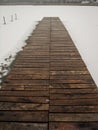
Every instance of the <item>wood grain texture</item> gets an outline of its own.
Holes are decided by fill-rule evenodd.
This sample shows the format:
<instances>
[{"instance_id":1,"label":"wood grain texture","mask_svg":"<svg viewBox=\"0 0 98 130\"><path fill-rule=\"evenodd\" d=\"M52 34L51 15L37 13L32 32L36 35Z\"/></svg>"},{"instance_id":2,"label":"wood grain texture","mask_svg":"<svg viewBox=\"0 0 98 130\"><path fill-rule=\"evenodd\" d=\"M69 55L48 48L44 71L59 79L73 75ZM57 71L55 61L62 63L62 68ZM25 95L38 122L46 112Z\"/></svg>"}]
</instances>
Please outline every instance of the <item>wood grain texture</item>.
<instances>
[{"instance_id":1,"label":"wood grain texture","mask_svg":"<svg viewBox=\"0 0 98 130\"><path fill-rule=\"evenodd\" d=\"M64 122L62 121L69 122L73 122L71 121L78 122L93 122L96 121L94 122L98 121L98 114L97 113L93 114L92 113L86 114L81 113L83 114L64 114L66 113L62 114L58 113L54 113L49 115L49 120L52 121L58 121L62 122L60 121Z\"/></svg>"},{"instance_id":2,"label":"wood grain texture","mask_svg":"<svg viewBox=\"0 0 98 130\"><path fill-rule=\"evenodd\" d=\"M48 112L43 111L39 112L41 111L37 112L39 111L33 111L35 112L31 111L0 111L0 121L8 121L12 122L10 121L14 122L12 121L19 122L48 122Z\"/></svg>"},{"instance_id":3,"label":"wood grain texture","mask_svg":"<svg viewBox=\"0 0 98 130\"><path fill-rule=\"evenodd\" d=\"M12 130L10 129L15 130L47 130L48 128L48 123L21 123L11 122L13 123L9 122L0 122L0 130Z\"/></svg>"},{"instance_id":4,"label":"wood grain texture","mask_svg":"<svg viewBox=\"0 0 98 130\"><path fill-rule=\"evenodd\" d=\"M51 130L97 130L98 127L98 123L94 123L92 122L93 123L89 122L84 122L70 123L65 123L67 122L62 123L56 122L58 123L54 122L52 123L50 123L49 128Z\"/></svg>"}]
</instances>

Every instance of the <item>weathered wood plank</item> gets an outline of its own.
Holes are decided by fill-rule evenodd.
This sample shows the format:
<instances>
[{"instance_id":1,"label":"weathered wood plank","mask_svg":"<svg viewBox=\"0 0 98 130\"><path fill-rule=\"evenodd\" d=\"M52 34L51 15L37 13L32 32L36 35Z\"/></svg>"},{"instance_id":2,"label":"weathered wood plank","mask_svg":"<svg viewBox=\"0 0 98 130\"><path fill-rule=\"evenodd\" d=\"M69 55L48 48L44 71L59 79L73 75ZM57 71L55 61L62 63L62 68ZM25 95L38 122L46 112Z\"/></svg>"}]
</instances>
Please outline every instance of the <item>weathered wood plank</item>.
<instances>
[{"instance_id":1,"label":"weathered wood plank","mask_svg":"<svg viewBox=\"0 0 98 130\"><path fill-rule=\"evenodd\" d=\"M18 68L32 68L36 67L41 68L49 68L49 63L34 63L28 64L27 62L27 65L24 61L24 63L19 64L21 63L17 64L16 62L13 66L13 67Z\"/></svg>"},{"instance_id":2,"label":"weathered wood plank","mask_svg":"<svg viewBox=\"0 0 98 130\"><path fill-rule=\"evenodd\" d=\"M0 98L0 102L7 102L20 103L27 103L40 104L42 103L45 104L49 103L49 97L48 96L44 97L29 97L31 96L27 97L21 96L23 97L19 96L15 97L16 96L1 96Z\"/></svg>"},{"instance_id":3,"label":"weathered wood plank","mask_svg":"<svg viewBox=\"0 0 98 130\"><path fill-rule=\"evenodd\" d=\"M49 69L52 71L83 71L87 70L85 66L84 67L82 66L83 67L79 66L69 66L65 65L67 66L60 66L62 67L57 66L53 67L53 66Z\"/></svg>"},{"instance_id":4,"label":"weathered wood plank","mask_svg":"<svg viewBox=\"0 0 98 130\"><path fill-rule=\"evenodd\" d=\"M54 99L56 100L50 100L50 105L68 105L75 106L78 105L76 106L82 105L80 106L84 105L82 106L89 105L98 105L98 99L79 99L69 100L61 99L63 100L58 100Z\"/></svg>"},{"instance_id":5,"label":"weathered wood plank","mask_svg":"<svg viewBox=\"0 0 98 130\"><path fill-rule=\"evenodd\" d=\"M34 71L34 69L26 68L20 68L22 69L19 68L15 69L17 68L14 68L13 71L12 70L8 76L9 78L9 76L14 74L17 75L36 75L34 76L38 75L42 75L40 76L47 75L49 74L49 69L43 70L43 68L41 68L37 70L37 69L36 67ZM17 70L19 69L19 71ZM41 71L41 69L42 69L42 70Z\"/></svg>"},{"instance_id":6,"label":"weathered wood plank","mask_svg":"<svg viewBox=\"0 0 98 130\"><path fill-rule=\"evenodd\" d=\"M53 75L49 78L53 80L59 79L57 80L92 80L92 77L89 75Z\"/></svg>"},{"instance_id":7,"label":"weathered wood plank","mask_svg":"<svg viewBox=\"0 0 98 130\"><path fill-rule=\"evenodd\" d=\"M67 55L67 54L72 56L77 55L75 56L79 55L79 53L75 51L72 52L70 51L59 52L61 51L57 52L51 52L51 54L49 55L54 56L52 55L57 56L62 56L62 57Z\"/></svg>"},{"instance_id":8,"label":"weathered wood plank","mask_svg":"<svg viewBox=\"0 0 98 130\"><path fill-rule=\"evenodd\" d=\"M43 63L48 63L49 65L49 59L47 58L40 58L32 57L34 58L30 57L32 58L22 57L24 58L19 58L14 62L17 64L27 64L28 62L32 64L33 63L38 63L36 64Z\"/></svg>"},{"instance_id":9,"label":"weathered wood plank","mask_svg":"<svg viewBox=\"0 0 98 130\"><path fill-rule=\"evenodd\" d=\"M24 96L29 97L30 96L34 96L38 97L43 96L49 96L49 91L44 91L42 90L41 92L41 89L39 94L39 90L35 90L31 91L27 90L29 91L0 91L0 96L22 96L20 97Z\"/></svg>"},{"instance_id":10,"label":"weathered wood plank","mask_svg":"<svg viewBox=\"0 0 98 130\"><path fill-rule=\"evenodd\" d=\"M53 56L53 59L51 56L50 62L58 62L56 61L61 62L63 63L67 61L65 60L80 60L82 58L78 56L72 56L62 57L62 59L59 58L61 57L57 57ZM63 60L63 61L62 62L62 60Z\"/></svg>"},{"instance_id":11,"label":"weathered wood plank","mask_svg":"<svg viewBox=\"0 0 98 130\"><path fill-rule=\"evenodd\" d=\"M42 73L29 74L23 73L25 74L21 73L23 74L18 73L20 74L17 73L11 74L8 75L7 79L11 79L9 80L13 79L17 80L16 79L22 80L26 80L39 79L49 79L49 72L44 72ZM31 71L31 73L32 73L32 72Z\"/></svg>"},{"instance_id":12,"label":"weathered wood plank","mask_svg":"<svg viewBox=\"0 0 98 130\"><path fill-rule=\"evenodd\" d=\"M54 105L49 107L49 111L52 113L98 113L98 106L97 105L93 106L65 106L67 105L63 106L56 106Z\"/></svg>"},{"instance_id":13,"label":"weathered wood plank","mask_svg":"<svg viewBox=\"0 0 98 130\"><path fill-rule=\"evenodd\" d=\"M36 72L41 72L42 70L42 74L44 70L45 72L50 70L48 69L50 68L39 68L35 67L37 68L12 68L11 74L12 73L17 73L22 72L19 74L23 73L30 74L38 73ZM32 73L30 73L30 72L31 72Z\"/></svg>"},{"instance_id":14,"label":"weathered wood plank","mask_svg":"<svg viewBox=\"0 0 98 130\"><path fill-rule=\"evenodd\" d=\"M65 100L63 99L68 100L81 99L98 99L98 93L96 94L90 94L86 93L88 94L84 93L81 93L77 94L79 93L75 93L63 94L65 93L61 94L63 93L58 94L52 93L54 94L50 94L50 99L53 100L51 99L56 100Z\"/></svg>"},{"instance_id":15,"label":"weathered wood plank","mask_svg":"<svg viewBox=\"0 0 98 130\"><path fill-rule=\"evenodd\" d=\"M53 113L52 115L52 112L49 116L49 121L56 121L60 122L58 121L62 122L60 121L64 122L62 121L69 122L73 122L71 121L78 122L91 122L98 121L98 114L97 113L93 114L95 113L92 114L92 113L85 114L87 113L83 114L66 114L62 113L64 114L57 113Z\"/></svg>"},{"instance_id":16,"label":"weathered wood plank","mask_svg":"<svg viewBox=\"0 0 98 130\"><path fill-rule=\"evenodd\" d=\"M34 111L32 110L36 111L35 110L39 111L40 109L40 111L45 110L43 111L48 110L49 110L49 104L45 104L39 103L40 104L28 103L13 103L9 102L11 103L7 102L0 102L0 111L3 110L3 111L6 110L12 110L10 111L17 110L27 110L27 111L31 110Z\"/></svg>"},{"instance_id":17,"label":"weathered wood plank","mask_svg":"<svg viewBox=\"0 0 98 130\"><path fill-rule=\"evenodd\" d=\"M40 111L42 112L38 111L40 112L36 111L32 112L34 111L0 111L0 121L3 121L1 122L6 121L13 121L11 122L15 121L18 122L16 121L21 122L48 122L48 112L46 111Z\"/></svg>"},{"instance_id":18,"label":"weathered wood plank","mask_svg":"<svg viewBox=\"0 0 98 130\"><path fill-rule=\"evenodd\" d=\"M5 84L14 85L49 85L49 80L42 80L40 79L36 80L38 79L34 80L8 80L8 79L4 81Z\"/></svg>"},{"instance_id":19,"label":"weathered wood plank","mask_svg":"<svg viewBox=\"0 0 98 130\"><path fill-rule=\"evenodd\" d=\"M90 79L85 79L87 78L84 79L80 78L80 80L77 76L77 79L51 79L51 82L49 83L54 84L58 84L56 83L60 84L59 83L65 84L64 83L68 84L69 82L69 84L72 83L70 84L76 83L80 84L78 83L82 84L91 83L91 84L95 82L94 81Z\"/></svg>"},{"instance_id":20,"label":"weathered wood plank","mask_svg":"<svg viewBox=\"0 0 98 130\"><path fill-rule=\"evenodd\" d=\"M57 75L56 76L60 75L58 76L67 76L70 75L68 76L77 75L84 75L82 76L87 75L89 75L89 73L86 69L85 71L50 71L51 75L53 76Z\"/></svg>"},{"instance_id":21,"label":"weathered wood plank","mask_svg":"<svg viewBox=\"0 0 98 130\"><path fill-rule=\"evenodd\" d=\"M62 88L65 89L69 88L70 89L75 89L77 88L80 89L78 88L83 89L96 88L97 88L95 84L93 83L94 84L87 83L89 84L74 84L70 83L70 84L63 83L55 84L54 83L52 84L48 87L53 88L60 88L58 89Z\"/></svg>"},{"instance_id":22,"label":"weathered wood plank","mask_svg":"<svg viewBox=\"0 0 98 130\"><path fill-rule=\"evenodd\" d=\"M8 85L3 85L1 86L1 90L40 90L38 91L43 90L47 90L48 92L49 88L49 85L10 85L6 84Z\"/></svg>"},{"instance_id":23,"label":"weathered wood plank","mask_svg":"<svg viewBox=\"0 0 98 130\"><path fill-rule=\"evenodd\" d=\"M92 122L83 122L71 123L61 122L63 123L57 122L50 122L49 125L49 130L97 130L98 126L98 123L94 122L96 123Z\"/></svg>"},{"instance_id":24,"label":"weathered wood plank","mask_svg":"<svg viewBox=\"0 0 98 130\"><path fill-rule=\"evenodd\" d=\"M48 124L46 123L23 123L9 122L0 122L0 130L48 130Z\"/></svg>"},{"instance_id":25,"label":"weathered wood plank","mask_svg":"<svg viewBox=\"0 0 98 130\"><path fill-rule=\"evenodd\" d=\"M89 94L87 93L92 94L93 94L97 93L98 95L98 89L96 88L94 88L90 89L92 88L86 89L87 88L83 89L76 89L78 88L74 89L67 89L69 88L64 89L60 88L61 89L50 89L50 93L52 94L56 94L54 93L59 94Z\"/></svg>"}]
</instances>

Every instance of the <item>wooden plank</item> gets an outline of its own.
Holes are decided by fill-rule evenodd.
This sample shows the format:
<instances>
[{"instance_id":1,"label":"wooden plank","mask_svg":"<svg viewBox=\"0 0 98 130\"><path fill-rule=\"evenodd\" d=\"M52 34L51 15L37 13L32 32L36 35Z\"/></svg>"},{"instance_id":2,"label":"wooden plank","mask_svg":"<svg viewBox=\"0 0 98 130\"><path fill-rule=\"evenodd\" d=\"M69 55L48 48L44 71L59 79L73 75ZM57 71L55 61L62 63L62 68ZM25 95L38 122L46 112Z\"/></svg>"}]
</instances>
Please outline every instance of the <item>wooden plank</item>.
<instances>
[{"instance_id":1,"label":"wooden plank","mask_svg":"<svg viewBox=\"0 0 98 130\"><path fill-rule=\"evenodd\" d=\"M39 94L39 90L35 90L31 91L27 90L29 91L0 91L0 96L22 96L20 97L24 96L29 97L30 96L34 96L38 97L43 96L49 96L49 91L44 91L42 90L41 92L41 89Z\"/></svg>"},{"instance_id":2,"label":"wooden plank","mask_svg":"<svg viewBox=\"0 0 98 130\"><path fill-rule=\"evenodd\" d=\"M61 122L50 122L49 125L49 130L97 130L98 127L98 123L96 122L81 122L73 123L69 122L71 123Z\"/></svg>"},{"instance_id":3,"label":"wooden plank","mask_svg":"<svg viewBox=\"0 0 98 130\"><path fill-rule=\"evenodd\" d=\"M98 99L80 99L68 100L62 99L64 100L58 100L54 99L56 100L50 100L50 105L58 105L56 106L61 105L67 105L68 106L69 105L74 106L78 105L76 106L82 105L80 106L84 105L82 106L89 105L98 105Z\"/></svg>"},{"instance_id":4,"label":"wooden plank","mask_svg":"<svg viewBox=\"0 0 98 130\"><path fill-rule=\"evenodd\" d=\"M52 60L53 59L63 59L61 60L65 59L76 58L81 58L79 54L71 53L65 53L67 54L56 56L57 55L52 55L50 56Z\"/></svg>"},{"instance_id":5,"label":"wooden plank","mask_svg":"<svg viewBox=\"0 0 98 130\"><path fill-rule=\"evenodd\" d=\"M71 84L75 83L80 84L78 83L83 84L90 83L88 84L92 83L90 84L94 83L94 81L90 79L82 79L81 77L79 80L77 76L77 79L67 79L69 80L63 79L51 79L51 82L49 83L54 84L60 84L58 83L66 84L64 83L68 84L72 83Z\"/></svg>"},{"instance_id":6,"label":"wooden plank","mask_svg":"<svg viewBox=\"0 0 98 130\"><path fill-rule=\"evenodd\" d=\"M12 68L11 74L12 73L17 73L21 72L22 73L23 72L29 74L32 74L33 72L33 74L37 72L39 72L43 71L41 72L46 71L44 72L49 71L49 68L39 68L35 67L37 68ZM30 73L30 72L31 72L32 73Z\"/></svg>"},{"instance_id":7,"label":"wooden plank","mask_svg":"<svg viewBox=\"0 0 98 130\"><path fill-rule=\"evenodd\" d=\"M68 55L66 54L73 56L73 55L77 55L76 56L80 54L76 51L74 51L70 52L72 51L69 51L65 52L67 51L62 52L58 51L60 52L54 52L50 53L51 56L55 55L53 56L63 56L61 57ZM69 53L70 53L71 54L69 54Z\"/></svg>"},{"instance_id":8,"label":"wooden plank","mask_svg":"<svg viewBox=\"0 0 98 130\"><path fill-rule=\"evenodd\" d=\"M65 66L70 67L74 67L72 68L77 67L79 66L80 67L85 67L85 65L83 64L79 64L75 63L77 64L72 63L74 64L70 63L72 64L64 63L64 61L60 62L60 64L56 63L58 64L55 63L51 65L50 63L51 67L67 67Z\"/></svg>"},{"instance_id":9,"label":"wooden plank","mask_svg":"<svg viewBox=\"0 0 98 130\"><path fill-rule=\"evenodd\" d=\"M63 44L62 45L61 44L58 46L58 44L55 43L55 46L53 46L53 43L51 43L52 44L52 46L51 46L51 51L64 51L65 50L65 51L70 51L70 50L76 51L77 50L76 47L73 45L72 44L69 44L67 43L67 45L66 44ZM60 43L60 42L59 42ZM56 45L57 45L57 46ZM69 46L68 46L69 45Z\"/></svg>"},{"instance_id":10,"label":"wooden plank","mask_svg":"<svg viewBox=\"0 0 98 130\"><path fill-rule=\"evenodd\" d=\"M46 111L40 111L42 112L38 111L40 112L36 111L32 112L34 111L0 111L0 121L3 121L1 122L6 121L10 121L14 122L12 121L21 122L48 122L48 112Z\"/></svg>"},{"instance_id":11,"label":"wooden plank","mask_svg":"<svg viewBox=\"0 0 98 130\"><path fill-rule=\"evenodd\" d=\"M45 110L43 111L48 110L49 110L49 104L45 104L39 103L40 104L28 103L13 103L9 102L11 103L7 102L0 102L0 111L3 110L3 111L6 110L12 110L10 111L17 110L25 110L29 111L30 110L35 111L35 110L39 111L40 109L40 111Z\"/></svg>"},{"instance_id":12,"label":"wooden plank","mask_svg":"<svg viewBox=\"0 0 98 130\"><path fill-rule=\"evenodd\" d=\"M23 65L13 65L14 68L47 68L45 69L49 68L49 65L45 66L46 65L40 65L42 66L38 65L26 64L28 65L25 64Z\"/></svg>"},{"instance_id":13,"label":"wooden plank","mask_svg":"<svg viewBox=\"0 0 98 130\"><path fill-rule=\"evenodd\" d=\"M2 85L1 88L1 90L40 90L38 91L43 90L45 91L46 89L48 92L49 88L49 85L26 85L28 86L24 85Z\"/></svg>"},{"instance_id":14,"label":"wooden plank","mask_svg":"<svg viewBox=\"0 0 98 130\"><path fill-rule=\"evenodd\" d=\"M84 67L82 66L83 67L79 66L69 66L65 65L67 66L60 66L62 67L57 66L53 67L53 65L50 69L50 71L83 71L87 70L85 66Z\"/></svg>"},{"instance_id":15,"label":"wooden plank","mask_svg":"<svg viewBox=\"0 0 98 130\"><path fill-rule=\"evenodd\" d=\"M60 122L58 121L63 122L63 121L66 122L73 122L71 121L78 122L91 122L98 121L98 113L93 114L95 113L92 114L92 113L85 114L87 113L83 114L66 114L62 113L64 114L56 113L50 113L49 117L49 121L56 121Z\"/></svg>"},{"instance_id":16,"label":"wooden plank","mask_svg":"<svg viewBox=\"0 0 98 130\"><path fill-rule=\"evenodd\" d=\"M46 123L24 123L10 122L0 122L0 130L19 130L17 129L22 130L48 130L48 124Z\"/></svg>"},{"instance_id":17,"label":"wooden plank","mask_svg":"<svg viewBox=\"0 0 98 130\"><path fill-rule=\"evenodd\" d=\"M4 82L5 84L14 85L49 85L49 80L45 80L37 79L39 80L35 79L37 80L5 80ZM18 81L18 82L17 83L17 81Z\"/></svg>"},{"instance_id":18,"label":"wooden plank","mask_svg":"<svg viewBox=\"0 0 98 130\"><path fill-rule=\"evenodd\" d=\"M92 77L89 75L84 75L80 74L82 75L52 75L51 74L50 79L55 80L55 79L62 80L92 80Z\"/></svg>"},{"instance_id":19,"label":"wooden plank","mask_svg":"<svg viewBox=\"0 0 98 130\"><path fill-rule=\"evenodd\" d=\"M75 54L79 54L78 50L76 49L76 47L74 47L73 48L69 46L70 48L68 48L68 46L65 45L65 46L63 45L63 46L60 46L61 45L55 47L54 49L53 47L51 48L51 54L60 54L61 53L62 54L70 53L73 54L74 52ZM60 44L60 41L59 44ZM60 48L62 48L60 49ZM58 44L57 44L58 45Z\"/></svg>"},{"instance_id":20,"label":"wooden plank","mask_svg":"<svg viewBox=\"0 0 98 130\"><path fill-rule=\"evenodd\" d=\"M83 88L87 89L92 88L97 88L95 84L93 83L94 84L87 83L89 84L74 84L70 83L70 84L63 83L55 84L54 83L49 86L51 88L56 88L61 89L59 88L67 89L65 88L73 89L80 88L81 89L85 89Z\"/></svg>"},{"instance_id":21,"label":"wooden plank","mask_svg":"<svg viewBox=\"0 0 98 130\"><path fill-rule=\"evenodd\" d=\"M18 73L13 74L9 74L7 78L8 79L16 79L14 80L18 79L21 80L25 80L29 79L27 80L38 79L49 79L49 72L45 72L41 73L42 72L38 73L32 74L27 74L23 73L25 74L19 74L21 73L17 74Z\"/></svg>"},{"instance_id":22,"label":"wooden plank","mask_svg":"<svg viewBox=\"0 0 98 130\"><path fill-rule=\"evenodd\" d=\"M75 47L75 45L71 42L66 42L68 43L64 42L60 42L56 41L57 42L51 42L51 47L53 48L58 47L56 48L63 47Z\"/></svg>"},{"instance_id":23,"label":"wooden plank","mask_svg":"<svg viewBox=\"0 0 98 130\"><path fill-rule=\"evenodd\" d=\"M65 59L67 60L62 60L62 62L61 62L55 61L51 62L51 66L55 66L56 64L61 66L62 63L65 65L85 65L83 61L81 60L72 60L68 59L70 60ZM61 52L60 53L61 55ZM65 61L65 62L64 63L64 61ZM73 63L74 64L72 64L72 63Z\"/></svg>"},{"instance_id":24,"label":"wooden plank","mask_svg":"<svg viewBox=\"0 0 98 130\"><path fill-rule=\"evenodd\" d=\"M89 73L86 69L85 71L50 71L51 75L56 76L54 75L58 76L57 75L63 76L62 75L66 76L71 75L69 76L74 75L89 75Z\"/></svg>"},{"instance_id":25,"label":"wooden plank","mask_svg":"<svg viewBox=\"0 0 98 130\"><path fill-rule=\"evenodd\" d=\"M37 49L33 50L29 48L27 49L26 49L22 52L20 53L25 54L27 54L28 55L33 53L34 55L37 54L37 56L40 52L42 54L46 53L49 54L49 49L39 49L35 50ZM39 53L36 52L38 51Z\"/></svg>"},{"instance_id":26,"label":"wooden plank","mask_svg":"<svg viewBox=\"0 0 98 130\"><path fill-rule=\"evenodd\" d=\"M20 52L19 55L20 59L23 58L33 58L31 59L35 58L33 59L38 58L36 59L40 58L44 58L49 59L49 55L42 55L44 56L40 55L39 56L35 55L37 56L33 55L26 55L24 56L20 55Z\"/></svg>"},{"instance_id":27,"label":"wooden plank","mask_svg":"<svg viewBox=\"0 0 98 130\"><path fill-rule=\"evenodd\" d=\"M78 56L72 56L62 57L60 60L60 57L53 56L52 58L51 56L50 62L54 62L56 61L60 62L64 62L63 63L67 61L65 60L80 60L82 58Z\"/></svg>"},{"instance_id":28,"label":"wooden plank","mask_svg":"<svg viewBox=\"0 0 98 130\"><path fill-rule=\"evenodd\" d=\"M19 64L21 63L17 64L16 63L12 66L18 68L32 68L36 67L43 68L49 68L49 64L47 63L29 63L25 64L27 63L23 63Z\"/></svg>"},{"instance_id":29,"label":"wooden plank","mask_svg":"<svg viewBox=\"0 0 98 130\"><path fill-rule=\"evenodd\" d=\"M65 106L67 105L63 106L57 106L53 105L49 107L49 112L54 113L98 113L98 106L97 105L93 106Z\"/></svg>"},{"instance_id":30,"label":"wooden plank","mask_svg":"<svg viewBox=\"0 0 98 130\"><path fill-rule=\"evenodd\" d=\"M36 76L36 75L41 75L42 77L43 75L48 75L49 72L49 69L44 68L44 69L46 69L46 70L43 70L43 68L40 68L37 70L37 68L31 69L30 68L22 68L20 69L20 68L18 68L17 69L15 68L13 69L13 71L10 72L10 74L8 76L10 76L11 74L15 74L15 75L35 75ZM35 69L35 70L34 70ZM42 69L42 70L41 69Z\"/></svg>"},{"instance_id":31,"label":"wooden plank","mask_svg":"<svg viewBox=\"0 0 98 130\"><path fill-rule=\"evenodd\" d=\"M30 64L34 63L38 63L36 64L43 63L49 63L49 59L47 58L35 58L37 57L29 58L25 57L23 58L19 58L14 62L17 64L23 64L32 63Z\"/></svg>"},{"instance_id":32,"label":"wooden plank","mask_svg":"<svg viewBox=\"0 0 98 130\"><path fill-rule=\"evenodd\" d=\"M44 97L29 97L31 96L27 97L21 96L23 97L19 96L15 97L16 96L1 96L0 98L0 102L7 102L20 103L28 103L39 104L44 103L45 104L49 103L49 97L48 96Z\"/></svg>"},{"instance_id":33,"label":"wooden plank","mask_svg":"<svg viewBox=\"0 0 98 130\"><path fill-rule=\"evenodd\" d=\"M48 51L47 53L45 52L41 52L37 53L37 52L32 55L34 56L40 56L38 55L42 56L46 55L49 56L49 55ZM24 53L20 55L24 56L28 56L33 54L31 53L27 54L29 53Z\"/></svg>"},{"instance_id":34,"label":"wooden plank","mask_svg":"<svg viewBox=\"0 0 98 130\"><path fill-rule=\"evenodd\" d=\"M79 93L78 95L78 93L64 94L65 93L61 94L63 93L58 94L52 93L54 94L50 94L50 99L53 100L51 99L56 100L68 100L81 99L98 99L98 93L96 94L90 94L86 93L88 94L84 93Z\"/></svg>"},{"instance_id":35,"label":"wooden plank","mask_svg":"<svg viewBox=\"0 0 98 130\"><path fill-rule=\"evenodd\" d=\"M92 94L96 94L97 93L98 95L98 89L96 88L94 88L90 89L92 88L86 89L87 88L83 89L76 89L78 88L74 89L66 89L68 88L64 89L60 88L61 89L50 89L50 93L52 94L56 94L54 93L59 94L89 94L87 93Z\"/></svg>"},{"instance_id":36,"label":"wooden plank","mask_svg":"<svg viewBox=\"0 0 98 130\"><path fill-rule=\"evenodd\" d=\"M34 62L30 63L27 63L23 62L19 63L21 62L15 62L14 66L19 66L23 65L24 66L28 65L29 67L29 64L33 66L31 67L36 66L37 66L37 65L41 67L41 66L45 67L43 66L49 67L49 63L45 62L40 62L40 63L32 61Z\"/></svg>"}]
</instances>

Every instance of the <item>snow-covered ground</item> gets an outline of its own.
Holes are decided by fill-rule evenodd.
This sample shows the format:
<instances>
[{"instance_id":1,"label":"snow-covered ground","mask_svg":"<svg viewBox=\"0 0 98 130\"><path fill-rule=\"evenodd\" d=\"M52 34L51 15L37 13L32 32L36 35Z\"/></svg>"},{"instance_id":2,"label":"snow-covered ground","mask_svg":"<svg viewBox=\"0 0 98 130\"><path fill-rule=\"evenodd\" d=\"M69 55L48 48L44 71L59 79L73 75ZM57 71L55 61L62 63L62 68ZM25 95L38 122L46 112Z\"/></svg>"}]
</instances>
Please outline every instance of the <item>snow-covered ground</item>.
<instances>
[{"instance_id":1,"label":"snow-covered ground","mask_svg":"<svg viewBox=\"0 0 98 130\"><path fill-rule=\"evenodd\" d=\"M42 19L44 17L52 16L56 17L60 17L64 24L67 28L72 38L80 52L82 57L84 60L91 74L97 85L98 87L98 50L98 7L89 6L85 7L87 6L0 6L0 62L2 63L6 57L14 57L12 54L16 52L22 48L20 47L24 45L25 38L26 40L28 35L30 35L31 30L33 30L38 21ZM4 24L3 17L4 15L7 24ZM13 15L13 22L11 22L11 15ZM17 14L17 18L15 21L15 14Z\"/></svg>"}]
</instances>

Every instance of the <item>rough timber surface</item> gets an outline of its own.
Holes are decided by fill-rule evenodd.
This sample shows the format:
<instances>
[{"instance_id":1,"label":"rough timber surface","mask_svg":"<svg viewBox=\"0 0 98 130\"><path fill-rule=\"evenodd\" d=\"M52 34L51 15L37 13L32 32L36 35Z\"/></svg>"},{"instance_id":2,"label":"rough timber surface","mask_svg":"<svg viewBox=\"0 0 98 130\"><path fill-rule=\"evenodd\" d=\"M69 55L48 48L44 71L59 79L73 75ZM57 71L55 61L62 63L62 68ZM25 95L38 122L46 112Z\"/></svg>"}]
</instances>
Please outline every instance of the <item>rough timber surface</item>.
<instances>
[{"instance_id":1,"label":"rough timber surface","mask_svg":"<svg viewBox=\"0 0 98 130\"><path fill-rule=\"evenodd\" d=\"M12 68L2 85L0 92L0 130L98 130L98 90L88 70L79 53L68 32L58 17L46 17L41 21L40 21L33 33L28 37L27 44L24 48L18 55L12 66Z\"/></svg>"}]
</instances>

